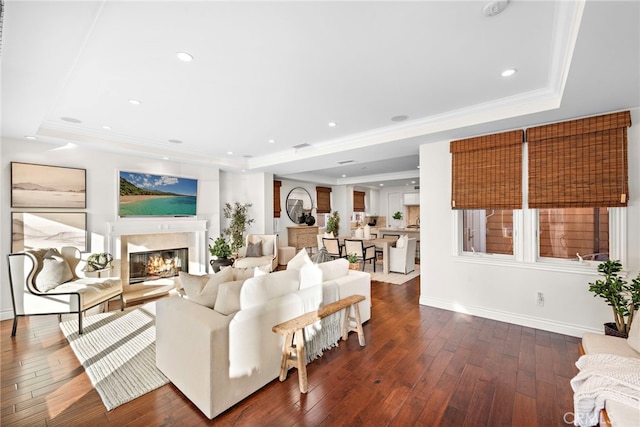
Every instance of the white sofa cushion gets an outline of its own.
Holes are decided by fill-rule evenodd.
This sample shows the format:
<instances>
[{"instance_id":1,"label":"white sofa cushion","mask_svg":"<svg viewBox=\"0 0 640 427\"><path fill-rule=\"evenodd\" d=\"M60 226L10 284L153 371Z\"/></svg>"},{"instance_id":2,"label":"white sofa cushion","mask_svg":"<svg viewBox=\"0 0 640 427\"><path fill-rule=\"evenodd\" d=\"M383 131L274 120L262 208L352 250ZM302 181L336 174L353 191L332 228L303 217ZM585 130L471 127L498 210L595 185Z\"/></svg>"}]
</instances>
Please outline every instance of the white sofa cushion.
<instances>
[{"instance_id":1,"label":"white sofa cushion","mask_svg":"<svg viewBox=\"0 0 640 427\"><path fill-rule=\"evenodd\" d=\"M318 264L323 274L323 282L331 281L349 274L349 263L345 258L337 259L323 263Z\"/></svg>"},{"instance_id":2,"label":"white sofa cushion","mask_svg":"<svg viewBox=\"0 0 640 427\"><path fill-rule=\"evenodd\" d=\"M230 315L240 310L240 294L242 286L246 280L239 280L219 284L217 296L215 303L214 310L225 315Z\"/></svg>"},{"instance_id":3,"label":"white sofa cushion","mask_svg":"<svg viewBox=\"0 0 640 427\"><path fill-rule=\"evenodd\" d=\"M640 320L637 320L631 324L631 327L628 335L627 342L628 345L637 352L640 353Z\"/></svg>"},{"instance_id":4,"label":"white sofa cushion","mask_svg":"<svg viewBox=\"0 0 640 427\"><path fill-rule=\"evenodd\" d=\"M61 284L69 281L73 279L73 274L68 263L60 253L55 249L50 249L44 256L42 260L42 268L35 278L35 284L40 292L47 292L57 287Z\"/></svg>"},{"instance_id":5,"label":"white sofa cushion","mask_svg":"<svg viewBox=\"0 0 640 427\"><path fill-rule=\"evenodd\" d=\"M184 272L179 272L179 277L188 299L196 303L210 308L214 308L217 299L219 284L232 281L232 271L227 269L223 269L217 273L200 276L194 275Z\"/></svg>"},{"instance_id":6,"label":"white sofa cushion","mask_svg":"<svg viewBox=\"0 0 640 427\"><path fill-rule=\"evenodd\" d=\"M247 308L261 304L271 299L290 293L297 291L299 288L299 270L283 270L274 272L270 274L251 278L246 280L241 289L240 298L240 305L243 310Z\"/></svg>"},{"instance_id":7,"label":"white sofa cushion","mask_svg":"<svg viewBox=\"0 0 640 427\"><path fill-rule=\"evenodd\" d=\"M266 263L262 262L260 265L250 266L237 267L227 266L221 267L221 271L226 270L230 271L232 274L230 281L245 280L255 276L256 274L256 270L259 269L268 274L271 270L271 263L267 259ZM262 258L251 258L255 260L259 260ZM244 258L241 260L245 260L248 258Z\"/></svg>"},{"instance_id":8,"label":"white sofa cushion","mask_svg":"<svg viewBox=\"0 0 640 427\"><path fill-rule=\"evenodd\" d=\"M306 249L301 249L287 264L287 269L295 269L299 270L306 265L312 264L313 263L307 253Z\"/></svg>"}]
</instances>

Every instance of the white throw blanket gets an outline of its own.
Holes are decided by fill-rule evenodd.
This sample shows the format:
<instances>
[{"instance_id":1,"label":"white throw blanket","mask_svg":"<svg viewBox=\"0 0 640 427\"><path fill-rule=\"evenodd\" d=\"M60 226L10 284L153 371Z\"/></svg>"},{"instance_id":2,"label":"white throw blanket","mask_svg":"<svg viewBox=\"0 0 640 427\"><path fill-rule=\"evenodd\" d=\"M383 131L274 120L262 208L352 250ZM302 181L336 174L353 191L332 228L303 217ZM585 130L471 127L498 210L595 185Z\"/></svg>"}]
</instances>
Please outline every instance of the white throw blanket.
<instances>
[{"instance_id":1,"label":"white throw blanket","mask_svg":"<svg viewBox=\"0 0 640 427\"><path fill-rule=\"evenodd\" d=\"M576 364L580 371L571 381L571 385L574 391L574 413L576 426L591 426L599 423L599 411L604 407L607 400L616 401L640 410L640 359L630 358L609 354L589 354L580 357Z\"/></svg>"},{"instance_id":2,"label":"white throw blanket","mask_svg":"<svg viewBox=\"0 0 640 427\"><path fill-rule=\"evenodd\" d=\"M335 347L341 336L340 313L338 312L308 326L304 329L306 362L309 363L322 355L324 350ZM333 283L328 283L324 285L317 285L316 292L308 293L306 298L303 298L304 310L305 313L316 310L322 305L337 301L339 298L339 289L337 284Z\"/></svg>"}]
</instances>

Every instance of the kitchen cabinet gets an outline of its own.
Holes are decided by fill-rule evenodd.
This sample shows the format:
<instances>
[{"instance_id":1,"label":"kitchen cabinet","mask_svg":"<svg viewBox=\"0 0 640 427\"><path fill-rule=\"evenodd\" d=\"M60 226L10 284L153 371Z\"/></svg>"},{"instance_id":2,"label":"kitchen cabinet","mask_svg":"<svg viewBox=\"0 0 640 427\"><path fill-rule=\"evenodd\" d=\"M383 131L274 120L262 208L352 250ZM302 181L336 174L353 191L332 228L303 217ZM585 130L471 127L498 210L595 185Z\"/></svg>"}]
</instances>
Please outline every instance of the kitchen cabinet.
<instances>
[{"instance_id":1,"label":"kitchen cabinet","mask_svg":"<svg viewBox=\"0 0 640 427\"><path fill-rule=\"evenodd\" d=\"M404 193L403 196L403 204L408 206L413 205L419 205L420 203L420 194L418 193Z\"/></svg>"}]
</instances>

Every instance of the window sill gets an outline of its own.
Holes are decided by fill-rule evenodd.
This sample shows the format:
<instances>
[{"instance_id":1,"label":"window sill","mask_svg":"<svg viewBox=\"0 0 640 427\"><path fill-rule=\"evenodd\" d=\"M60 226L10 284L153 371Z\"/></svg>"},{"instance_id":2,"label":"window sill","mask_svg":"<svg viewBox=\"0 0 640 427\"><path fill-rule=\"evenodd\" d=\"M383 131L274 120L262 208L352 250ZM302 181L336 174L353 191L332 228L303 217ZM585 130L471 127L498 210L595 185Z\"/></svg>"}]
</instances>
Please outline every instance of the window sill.
<instances>
[{"instance_id":1,"label":"window sill","mask_svg":"<svg viewBox=\"0 0 640 427\"><path fill-rule=\"evenodd\" d=\"M532 262L518 261L513 258L504 258L503 256L482 254L483 255L464 255L454 256L454 262L489 265L537 270L589 275L592 276L598 274L597 267L598 263L570 261L556 263L552 262Z\"/></svg>"}]
</instances>

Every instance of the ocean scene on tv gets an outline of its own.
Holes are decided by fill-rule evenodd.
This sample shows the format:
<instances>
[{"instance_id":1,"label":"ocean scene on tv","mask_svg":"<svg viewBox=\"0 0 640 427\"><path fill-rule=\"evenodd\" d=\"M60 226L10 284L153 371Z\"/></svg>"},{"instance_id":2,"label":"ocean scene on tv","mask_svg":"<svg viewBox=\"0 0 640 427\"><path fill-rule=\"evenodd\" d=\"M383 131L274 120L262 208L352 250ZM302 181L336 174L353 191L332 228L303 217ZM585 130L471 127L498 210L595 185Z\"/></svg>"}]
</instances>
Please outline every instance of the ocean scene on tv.
<instances>
[{"instance_id":1,"label":"ocean scene on tv","mask_svg":"<svg viewBox=\"0 0 640 427\"><path fill-rule=\"evenodd\" d=\"M196 216L197 180L170 176L120 171L119 192L119 216Z\"/></svg>"}]
</instances>

